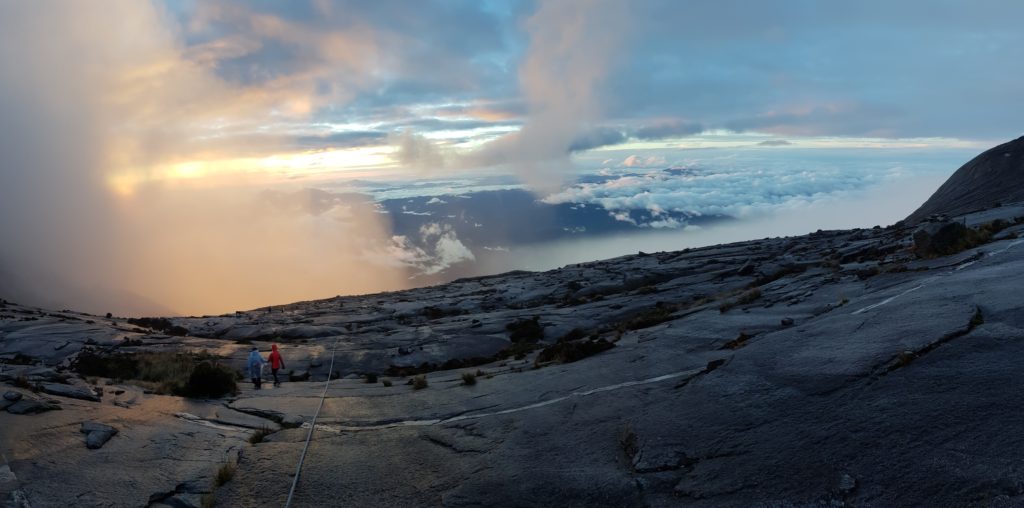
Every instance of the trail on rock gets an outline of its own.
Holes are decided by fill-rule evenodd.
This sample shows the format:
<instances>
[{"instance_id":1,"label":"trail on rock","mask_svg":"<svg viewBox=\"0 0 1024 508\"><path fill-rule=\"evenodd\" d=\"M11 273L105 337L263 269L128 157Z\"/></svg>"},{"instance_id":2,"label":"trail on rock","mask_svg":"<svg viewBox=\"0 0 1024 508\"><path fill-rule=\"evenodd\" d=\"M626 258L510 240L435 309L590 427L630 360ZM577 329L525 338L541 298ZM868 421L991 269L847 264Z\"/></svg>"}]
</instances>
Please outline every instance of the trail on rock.
<instances>
[{"instance_id":1,"label":"trail on rock","mask_svg":"<svg viewBox=\"0 0 1024 508\"><path fill-rule=\"evenodd\" d=\"M441 425L461 421L511 414L551 405L574 398L585 397L596 394L614 391L635 386L651 384L687 376L696 376L706 372L703 368L675 372L645 379L628 381L624 382L581 391L575 391L566 395L530 404L497 411L460 414L443 418L399 420L381 424L355 425L338 425L318 424L315 429L336 433L355 431L381 430L399 427L407 427ZM303 424L301 428L309 428L309 422Z\"/></svg>"}]
</instances>

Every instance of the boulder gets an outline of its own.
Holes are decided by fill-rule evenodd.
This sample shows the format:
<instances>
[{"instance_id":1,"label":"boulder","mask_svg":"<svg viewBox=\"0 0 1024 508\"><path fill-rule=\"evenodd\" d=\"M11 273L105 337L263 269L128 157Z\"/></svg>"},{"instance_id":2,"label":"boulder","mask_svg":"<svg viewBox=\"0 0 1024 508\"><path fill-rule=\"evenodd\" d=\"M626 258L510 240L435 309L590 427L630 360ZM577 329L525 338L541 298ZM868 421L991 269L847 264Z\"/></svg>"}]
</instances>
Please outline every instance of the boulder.
<instances>
[{"instance_id":1,"label":"boulder","mask_svg":"<svg viewBox=\"0 0 1024 508\"><path fill-rule=\"evenodd\" d=\"M20 401L23 397L22 393L12 391L8 391L3 394L3 399L8 401L15 402Z\"/></svg>"},{"instance_id":2,"label":"boulder","mask_svg":"<svg viewBox=\"0 0 1024 508\"><path fill-rule=\"evenodd\" d=\"M7 412L11 414L22 415L35 414L53 410L60 409L59 405L34 399L23 399L6 408Z\"/></svg>"},{"instance_id":3,"label":"boulder","mask_svg":"<svg viewBox=\"0 0 1024 508\"><path fill-rule=\"evenodd\" d=\"M963 250L962 246L967 244L966 240L970 233L967 227L958 222L930 222L922 225L912 235L914 243L914 252L921 257L950 254Z\"/></svg>"},{"instance_id":4,"label":"boulder","mask_svg":"<svg viewBox=\"0 0 1024 508\"><path fill-rule=\"evenodd\" d=\"M26 377L32 381L38 381L59 382L63 380L63 376L50 367L39 367L25 372Z\"/></svg>"},{"instance_id":5,"label":"boulder","mask_svg":"<svg viewBox=\"0 0 1024 508\"><path fill-rule=\"evenodd\" d=\"M96 402L101 400L99 396L90 388L83 386L76 386L51 383L41 385L41 390L45 393L53 395Z\"/></svg>"},{"instance_id":6,"label":"boulder","mask_svg":"<svg viewBox=\"0 0 1024 508\"><path fill-rule=\"evenodd\" d=\"M837 487L839 491L843 494L848 494L855 490L857 485L856 479L848 474L844 473L840 476Z\"/></svg>"},{"instance_id":7,"label":"boulder","mask_svg":"<svg viewBox=\"0 0 1024 508\"><path fill-rule=\"evenodd\" d=\"M289 375L289 381L294 382L308 381L310 377L309 371L299 370L297 371L291 371Z\"/></svg>"},{"instance_id":8,"label":"boulder","mask_svg":"<svg viewBox=\"0 0 1024 508\"><path fill-rule=\"evenodd\" d=\"M299 427L304 423L304 419L300 416L291 414L286 414L281 418L280 423L282 427L289 428L295 428Z\"/></svg>"},{"instance_id":9,"label":"boulder","mask_svg":"<svg viewBox=\"0 0 1024 508\"><path fill-rule=\"evenodd\" d=\"M93 422L83 422L81 426L80 432L86 434L86 446L90 449L99 449L116 434L118 433L118 430L110 426L104 424Z\"/></svg>"}]
</instances>

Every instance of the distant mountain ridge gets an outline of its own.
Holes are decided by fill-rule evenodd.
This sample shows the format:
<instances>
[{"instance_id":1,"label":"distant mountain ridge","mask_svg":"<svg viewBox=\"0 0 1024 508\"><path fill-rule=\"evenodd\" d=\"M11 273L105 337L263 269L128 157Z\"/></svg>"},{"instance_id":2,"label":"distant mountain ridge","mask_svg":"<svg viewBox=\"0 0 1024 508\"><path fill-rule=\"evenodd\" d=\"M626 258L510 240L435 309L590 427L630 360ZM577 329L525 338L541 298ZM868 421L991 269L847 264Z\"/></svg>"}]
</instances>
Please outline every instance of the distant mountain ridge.
<instances>
[{"instance_id":1,"label":"distant mountain ridge","mask_svg":"<svg viewBox=\"0 0 1024 508\"><path fill-rule=\"evenodd\" d=\"M999 145L980 154L957 170L929 199L907 218L906 222L912 224L917 223L934 214L954 216L994 206L999 203L1015 202L1024 200L1024 135L1012 141Z\"/></svg>"}]
</instances>

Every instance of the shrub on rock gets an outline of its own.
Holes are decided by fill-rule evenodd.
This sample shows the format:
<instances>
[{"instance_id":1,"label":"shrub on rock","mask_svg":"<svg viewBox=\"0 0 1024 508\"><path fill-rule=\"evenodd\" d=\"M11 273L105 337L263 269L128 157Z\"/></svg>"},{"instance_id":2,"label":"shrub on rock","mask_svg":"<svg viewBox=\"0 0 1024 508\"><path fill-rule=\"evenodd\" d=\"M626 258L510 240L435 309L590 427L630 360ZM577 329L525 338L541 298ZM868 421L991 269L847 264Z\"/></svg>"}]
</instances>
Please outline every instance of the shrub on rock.
<instances>
[{"instance_id":1,"label":"shrub on rock","mask_svg":"<svg viewBox=\"0 0 1024 508\"><path fill-rule=\"evenodd\" d=\"M537 356L535 362L537 365L550 362L565 363L571 363L607 350L613 348L614 344L602 338L602 339L582 341L566 342L558 343L544 348Z\"/></svg>"},{"instance_id":2,"label":"shrub on rock","mask_svg":"<svg viewBox=\"0 0 1024 508\"><path fill-rule=\"evenodd\" d=\"M189 377L187 383L177 391L181 395L196 398L219 398L225 395L237 393L236 375L234 370L219 364L206 361L196 365Z\"/></svg>"},{"instance_id":3,"label":"shrub on rock","mask_svg":"<svg viewBox=\"0 0 1024 508\"><path fill-rule=\"evenodd\" d=\"M510 340L515 343L523 342L534 343L544 338L544 332L543 327L539 321L539 316L535 316L531 319L519 319L505 326L510 333Z\"/></svg>"},{"instance_id":4,"label":"shrub on rock","mask_svg":"<svg viewBox=\"0 0 1024 508\"><path fill-rule=\"evenodd\" d=\"M412 385L414 390L418 390L423 389L428 387L428 382L425 376L421 375L413 378L410 381Z\"/></svg>"}]
</instances>

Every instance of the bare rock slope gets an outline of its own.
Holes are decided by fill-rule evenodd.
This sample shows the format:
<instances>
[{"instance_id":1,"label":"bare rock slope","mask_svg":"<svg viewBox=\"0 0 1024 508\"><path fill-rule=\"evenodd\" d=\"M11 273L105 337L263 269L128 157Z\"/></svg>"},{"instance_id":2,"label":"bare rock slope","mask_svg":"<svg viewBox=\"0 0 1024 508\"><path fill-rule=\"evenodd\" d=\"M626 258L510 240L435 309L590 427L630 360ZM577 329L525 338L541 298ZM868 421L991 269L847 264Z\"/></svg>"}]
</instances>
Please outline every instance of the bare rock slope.
<instances>
[{"instance_id":1,"label":"bare rock slope","mask_svg":"<svg viewBox=\"0 0 1024 508\"><path fill-rule=\"evenodd\" d=\"M1000 203L1018 202L1024 200L1024 136L995 147L984 152L962 166L920 207L905 220L909 223L915 224L932 215L940 214L950 216L959 215L991 207Z\"/></svg>"}]
</instances>

